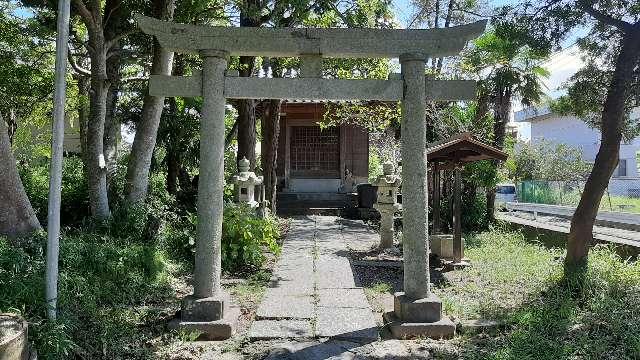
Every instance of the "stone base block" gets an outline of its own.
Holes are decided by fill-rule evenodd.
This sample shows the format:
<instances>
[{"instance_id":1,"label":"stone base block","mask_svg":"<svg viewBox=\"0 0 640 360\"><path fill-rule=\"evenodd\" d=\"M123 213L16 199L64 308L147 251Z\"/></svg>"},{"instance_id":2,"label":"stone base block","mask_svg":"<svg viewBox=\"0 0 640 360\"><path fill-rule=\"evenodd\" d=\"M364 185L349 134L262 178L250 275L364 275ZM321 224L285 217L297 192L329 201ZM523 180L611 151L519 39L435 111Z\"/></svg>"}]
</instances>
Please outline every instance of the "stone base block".
<instances>
[{"instance_id":1,"label":"stone base block","mask_svg":"<svg viewBox=\"0 0 640 360\"><path fill-rule=\"evenodd\" d=\"M436 255L442 259L453 259L453 235L449 234L433 234L429 236L430 246L431 252ZM462 249L464 249L465 243L464 237L462 240Z\"/></svg>"},{"instance_id":2,"label":"stone base block","mask_svg":"<svg viewBox=\"0 0 640 360\"><path fill-rule=\"evenodd\" d=\"M441 317L440 321L420 323L416 322L409 322L403 321L397 318L394 312L386 312L383 316L386 324L393 336L398 339L426 338L439 339L447 339L451 338L455 335L456 327L454 323L447 317Z\"/></svg>"},{"instance_id":3,"label":"stone base block","mask_svg":"<svg viewBox=\"0 0 640 360\"><path fill-rule=\"evenodd\" d=\"M404 292L396 292L394 295L394 313L400 320L415 323L427 323L436 322L441 319L442 311L442 301L434 294L430 292L429 297L415 300L409 299Z\"/></svg>"},{"instance_id":4,"label":"stone base block","mask_svg":"<svg viewBox=\"0 0 640 360\"><path fill-rule=\"evenodd\" d=\"M216 321L221 319L224 317L225 303L230 303L230 299L227 293L221 292L215 296L204 298L196 298L191 295L184 298L182 305L181 318L186 321Z\"/></svg>"},{"instance_id":5,"label":"stone base block","mask_svg":"<svg viewBox=\"0 0 640 360\"><path fill-rule=\"evenodd\" d=\"M240 315L240 308L230 306L226 303L226 309L224 312L224 317L221 319L213 321L188 321L178 317L169 322L168 328L171 330L180 330L198 332L201 334L198 340L224 340L229 338L234 334L237 327L237 322Z\"/></svg>"}]
</instances>

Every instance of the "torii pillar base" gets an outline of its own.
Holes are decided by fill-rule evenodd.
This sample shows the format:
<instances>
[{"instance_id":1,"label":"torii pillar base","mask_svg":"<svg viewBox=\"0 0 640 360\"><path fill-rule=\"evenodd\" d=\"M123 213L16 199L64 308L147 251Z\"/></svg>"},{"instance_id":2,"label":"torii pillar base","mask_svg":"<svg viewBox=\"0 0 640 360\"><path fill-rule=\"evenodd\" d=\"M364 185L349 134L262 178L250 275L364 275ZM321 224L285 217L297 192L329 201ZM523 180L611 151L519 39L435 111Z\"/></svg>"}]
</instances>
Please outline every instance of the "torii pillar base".
<instances>
[{"instance_id":1,"label":"torii pillar base","mask_svg":"<svg viewBox=\"0 0 640 360\"><path fill-rule=\"evenodd\" d=\"M192 296L186 297L183 301L182 309L176 318L169 322L168 327L171 330L183 330L189 332L197 332L201 334L198 340L224 340L233 336L237 327L237 322L240 315L240 308L232 305L228 294L219 294L221 295L205 298L196 299Z\"/></svg>"},{"instance_id":2,"label":"torii pillar base","mask_svg":"<svg viewBox=\"0 0 640 360\"><path fill-rule=\"evenodd\" d=\"M435 294L431 293L428 298L413 300L407 298L404 292L398 292L394 294L394 311L387 312L383 315L385 322L394 338L401 339L423 338L442 339L447 339L452 338L455 334L456 327L452 320L447 317L442 315L442 302Z\"/></svg>"}]
</instances>

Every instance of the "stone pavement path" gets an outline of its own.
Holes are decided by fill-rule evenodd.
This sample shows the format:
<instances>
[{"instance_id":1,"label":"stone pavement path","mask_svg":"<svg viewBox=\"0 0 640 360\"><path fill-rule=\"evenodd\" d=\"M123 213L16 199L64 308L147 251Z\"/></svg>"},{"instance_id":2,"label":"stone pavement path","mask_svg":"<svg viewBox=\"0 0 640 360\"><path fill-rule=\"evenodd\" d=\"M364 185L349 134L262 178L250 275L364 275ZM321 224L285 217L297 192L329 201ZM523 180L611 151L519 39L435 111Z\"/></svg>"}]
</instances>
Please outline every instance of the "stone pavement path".
<instances>
[{"instance_id":1,"label":"stone pavement path","mask_svg":"<svg viewBox=\"0 0 640 360\"><path fill-rule=\"evenodd\" d=\"M275 270L272 285L266 292L257 312L256 318L249 331L249 337L253 340L281 339L328 338L367 342L378 339L378 330L375 317L365 296L363 289L356 286L348 257L348 249L368 249L379 242L379 236L368 228L360 221L345 220L338 217L318 216L307 216L292 219L291 228L284 242L282 253Z\"/></svg>"}]
</instances>

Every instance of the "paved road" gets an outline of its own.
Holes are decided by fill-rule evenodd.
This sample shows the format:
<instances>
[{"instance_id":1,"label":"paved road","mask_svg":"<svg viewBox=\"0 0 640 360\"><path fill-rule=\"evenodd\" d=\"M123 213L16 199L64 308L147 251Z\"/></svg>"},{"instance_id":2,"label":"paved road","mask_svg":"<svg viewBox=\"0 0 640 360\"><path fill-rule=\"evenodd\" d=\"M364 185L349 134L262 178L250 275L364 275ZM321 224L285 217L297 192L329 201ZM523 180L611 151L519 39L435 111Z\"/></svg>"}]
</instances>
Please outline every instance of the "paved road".
<instances>
[{"instance_id":1,"label":"paved road","mask_svg":"<svg viewBox=\"0 0 640 360\"><path fill-rule=\"evenodd\" d=\"M249 337L254 340L277 339L330 338L370 342L378 339L378 330L375 317L365 296L363 289L356 286L347 254L349 248L368 249L379 241L379 236L368 228L361 222L326 216L309 216L292 219L292 228L287 235L283 247L281 257L277 263L272 286L268 288L249 332Z\"/></svg>"}]
</instances>

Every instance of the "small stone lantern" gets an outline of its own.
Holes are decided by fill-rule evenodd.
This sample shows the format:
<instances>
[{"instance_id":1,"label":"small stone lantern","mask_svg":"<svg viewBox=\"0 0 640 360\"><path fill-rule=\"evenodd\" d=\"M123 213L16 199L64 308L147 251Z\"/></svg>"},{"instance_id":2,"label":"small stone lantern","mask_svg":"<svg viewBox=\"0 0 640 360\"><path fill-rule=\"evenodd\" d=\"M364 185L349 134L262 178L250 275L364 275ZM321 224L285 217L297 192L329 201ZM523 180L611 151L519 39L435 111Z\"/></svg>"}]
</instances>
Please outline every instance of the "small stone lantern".
<instances>
[{"instance_id":1,"label":"small stone lantern","mask_svg":"<svg viewBox=\"0 0 640 360\"><path fill-rule=\"evenodd\" d=\"M394 225L394 215L396 211L400 209L401 205L397 203L397 197L398 189L401 183L400 177L394 173L394 168L392 163L387 162L383 164L383 175L379 176L373 185L377 187L377 201L373 208L379 211L381 218L380 233L381 237L380 248L389 248L393 246Z\"/></svg>"},{"instance_id":2,"label":"small stone lantern","mask_svg":"<svg viewBox=\"0 0 640 360\"><path fill-rule=\"evenodd\" d=\"M235 186L234 198L237 203L246 203L253 208L257 208L259 204L255 199L255 189L257 185L261 185L263 181L262 176L256 176L254 172L249 171L250 162L245 158L240 160L238 167L238 173L232 179Z\"/></svg>"}]
</instances>

